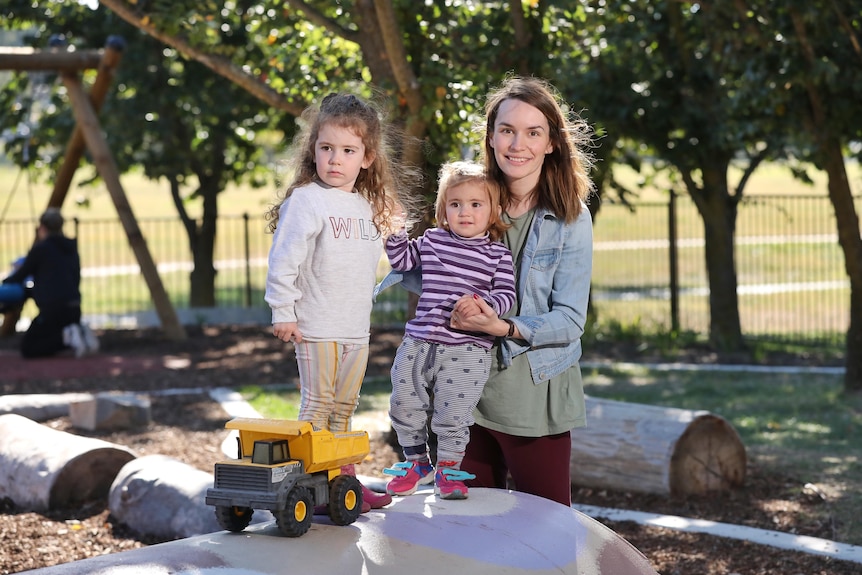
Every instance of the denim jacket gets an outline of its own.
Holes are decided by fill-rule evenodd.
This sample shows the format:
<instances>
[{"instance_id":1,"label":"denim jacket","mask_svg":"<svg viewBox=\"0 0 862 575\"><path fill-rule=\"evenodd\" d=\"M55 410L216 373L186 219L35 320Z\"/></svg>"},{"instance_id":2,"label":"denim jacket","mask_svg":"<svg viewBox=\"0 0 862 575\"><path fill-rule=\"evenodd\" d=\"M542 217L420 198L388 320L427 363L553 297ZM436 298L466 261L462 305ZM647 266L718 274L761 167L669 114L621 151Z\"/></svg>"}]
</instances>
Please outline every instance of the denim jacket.
<instances>
[{"instance_id":1,"label":"denim jacket","mask_svg":"<svg viewBox=\"0 0 862 575\"><path fill-rule=\"evenodd\" d=\"M523 339L503 339L501 345L504 366L510 365L513 357L522 353L527 354L534 383L545 381L560 374L578 362L581 356L581 338L585 328L592 270L592 220L588 208L583 204L581 214L573 223L567 225L552 213L541 208L537 210L518 263L519 274L516 288L518 295L519 315L511 317Z\"/></svg>"},{"instance_id":2,"label":"denim jacket","mask_svg":"<svg viewBox=\"0 0 862 575\"><path fill-rule=\"evenodd\" d=\"M568 225L550 212L541 208L537 209L519 261L516 265L519 271L516 289L518 295L519 315L510 318L516 325L523 339L502 339L501 348L504 366L509 366L514 356L526 352L534 383L545 381L560 374L578 362L581 356L581 338L585 328L592 270L592 220L588 208L584 205L576 221ZM405 273L392 271L375 288L374 297L389 286L399 283L408 291L419 293L421 289L421 269Z\"/></svg>"}]
</instances>

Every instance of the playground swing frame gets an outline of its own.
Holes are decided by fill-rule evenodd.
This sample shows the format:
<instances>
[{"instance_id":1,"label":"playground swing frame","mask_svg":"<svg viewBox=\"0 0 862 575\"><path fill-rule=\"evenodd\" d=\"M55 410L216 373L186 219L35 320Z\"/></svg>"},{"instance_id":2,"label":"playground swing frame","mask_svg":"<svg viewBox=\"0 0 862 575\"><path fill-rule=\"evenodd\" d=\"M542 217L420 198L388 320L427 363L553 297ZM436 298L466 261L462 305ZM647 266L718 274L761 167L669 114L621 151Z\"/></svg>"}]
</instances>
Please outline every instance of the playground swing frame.
<instances>
[{"instance_id":1,"label":"playground swing frame","mask_svg":"<svg viewBox=\"0 0 862 575\"><path fill-rule=\"evenodd\" d=\"M107 39L105 48L98 50L69 51L64 45L43 50L17 47L0 47L0 70L30 71L49 70L57 72L67 91L75 120L75 127L66 147L63 161L57 174L47 208L62 208L75 173L86 148L90 152L94 165L105 183L148 288L163 330L168 338L175 341L187 339L187 335L169 298L121 183L117 167L103 134L97 114L104 101L125 47L125 42L120 36L112 36ZM89 93L85 91L80 75L81 71L96 68L97 74Z\"/></svg>"}]
</instances>

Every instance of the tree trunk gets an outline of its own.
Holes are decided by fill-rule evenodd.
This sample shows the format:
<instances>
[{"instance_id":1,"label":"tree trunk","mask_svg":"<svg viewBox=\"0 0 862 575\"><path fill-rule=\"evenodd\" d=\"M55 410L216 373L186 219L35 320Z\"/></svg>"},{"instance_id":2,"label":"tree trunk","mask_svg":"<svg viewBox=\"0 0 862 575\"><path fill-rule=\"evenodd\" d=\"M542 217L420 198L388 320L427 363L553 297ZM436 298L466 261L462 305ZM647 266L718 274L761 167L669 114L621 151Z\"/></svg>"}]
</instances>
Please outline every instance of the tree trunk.
<instances>
[{"instance_id":1,"label":"tree trunk","mask_svg":"<svg viewBox=\"0 0 862 575\"><path fill-rule=\"evenodd\" d=\"M846 339L844 391L854 393L862 393L862 288L857 284L851 284L850 321Z\"/></svg>"},{"instance_id":2,"label":"tree trunk","mask_svg":"<svg viewBox=\"0 0 862 575\"><path fill-rule=\"evenodd\" d=\"M193 235L189 238L193 256L194 267L190 275L190 307L216 307L215 287L216 271L214 264L215 245L217 233L217 221L218 215L217 196L220 191L217 181L213 179L201 182L199 193L203 200L203 213L200 226L195 226Z\"/></svg>"},{"instance_id":3,"label":"tree trunk","mask_svg":"<svg viewBox=\"0 0 862 575\"><path fill-rule=\"evenodd\" d=\"M710 340L718 349L730 351L744 348L739 312L737 291L738 283L735 265L734 239L737 214L737 199L728 194L727 173L727 163L722 161L712 166L703 166L703 187L699 189L688 189L704 222L706 268L709 288Z\"/></svg>"},{"instance_id":4,"label":"tree trunk","mask_svg":"<svg viewBox=\"0 0 862 575\"><path fill-rule=\"evenodd\" d=\"M846 271L850 280L850 318L846 341L845 390L851 392L862 392L862 239L859 232L859 219L850 187L840 143L834 138L823 136L820 140L820 149L828 179L828 192L836 217L839 243L844 255Z\"/></svg>"},{"instance_id":5,"label":"tree trunk","mask_svg":"<svg viewBox=\"0 0 862 575\"><path fill-rule=\"evenodd\" d=\"M191 308L197 308L216 307L215 286L216 271L213 263L212 244L206 245L207 241L200 232L194 239L196 246L193 250L193 268L190 274L190 300L189 304Z\"/></svg>"},{"instance_id":6,"label":"tree trunk","mask_svg":"<svg viewBox=\"0 0 862 575\"><path fill-rule=\"evenodd\" d=\"M811 113L807 118L806 127L813 135L817 146L817 156L821 167L828 174L828 193L836 215L839 244L843 251L846 269L851 285L850 321L845 345L846 351L845 390L849 392L862 392L862 322L862 241L859 230L859 220L846 172L840 138L830 127L830 109L826 101L828 94L810 79L804 82ZM818 65L818 57L809 39L805 21L797 10L791 10L790 14L800 43L802 56L812 69Z\"/></svg>"},{"instance_id":7,"label":"tree trunk","mask_svg":"<svg viewBox=\"0 0 862 575\"><path fill-rule=\"evenodd\" d=\"M628 403L587 397L587 427L572 430L571 479L573 485L627 491L653 493L670 496L726 491L743 486L747 459L745 448L733 427L721 417L705 412Z\"/></svg>"}]
</instances>

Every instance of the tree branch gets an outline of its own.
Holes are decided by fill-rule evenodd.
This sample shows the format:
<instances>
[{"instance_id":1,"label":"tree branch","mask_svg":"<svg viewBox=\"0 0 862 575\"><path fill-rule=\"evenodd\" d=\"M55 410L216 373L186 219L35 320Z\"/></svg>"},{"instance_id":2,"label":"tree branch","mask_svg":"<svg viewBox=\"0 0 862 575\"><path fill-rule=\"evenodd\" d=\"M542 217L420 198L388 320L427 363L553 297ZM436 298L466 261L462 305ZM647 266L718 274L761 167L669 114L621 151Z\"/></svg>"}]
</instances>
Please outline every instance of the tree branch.
<instances>
[{"instance_id":1,"label":"tree branch","mask_svg":"<svg viewBox=\"0 0 862 575\"><path fill-rule=\"evenodd\" d=\"M359 44L359 34L353 31L338 25L333 21L314 8L310 6L303 0L287 0L286 3L296 10L302 11L309 22L328 30L337 36L354 43Z\"/></svg>"},{"instance_id":2,"label":"tree branch","mask_svg":"<svg viewBox=\"0 0 862 575\"><path fill-rule=\"evenodd\" d=\"M840 23L841 28L846 32L854 51L862 62L862 47L860 47L860 43L858 38L855 34L852 27L845 14L842 13L837 3L833 0L831 4Z\"/></svg>"},{"instance_id":3,"label":"tree branch","mask_svg":"<svg viewBox=\"0 0 862 575\"><path fill-rule=\"evenodd\" d=\"M122 19L163 43L176 49L185 56L202 64L223 77L234 83L263 102L274 108L295 116L299 116L307 104L293 102L273 90L259 79L249 74L229 60L202 51L191 45L183 38L166 34L162 32L132 11L123 0L100 0L100 3L111 10Z\"/></svg>"},{"instance_id":4,"label":"tree branch","mask_svg":"<svg viewBox=\"0 0 862 575\"><path fill-rule=\"evenodd\" d=\"M740 198L742 197L744 189L750 178L756 170L767 158L771 151L768 145L766 146L754 156L749 158L749 163L736 187L736 196Z\"/></svg>"},{"instance_id":5,"label":"tree branch","mask_svg":"<svg viewBox=\"0 0 862 575\"><path fill-rule=\"evenodd\" d=\"M526 61L523 57L527 52L531 41L531 36L527 30L522 0L509 0L510 13L515 36L515 52L523 56L518 59L519 65L519 73L526 75L528 72L528 65Z\"/></svg>"},{"instance_id":6,"label":"tree branch","mask_svg":"<svg viewBox=\"0 0 862 575\"><path fill-rule=\"evenodd\" d=\"M408 62L405 49L392 5L391 0L374 0L374 5L383 41L388 57L389 62L400 91L405 100L412 115L418 115L421 111L423 101L420 90L420 86Z\"/></svg>"}]
</instances>

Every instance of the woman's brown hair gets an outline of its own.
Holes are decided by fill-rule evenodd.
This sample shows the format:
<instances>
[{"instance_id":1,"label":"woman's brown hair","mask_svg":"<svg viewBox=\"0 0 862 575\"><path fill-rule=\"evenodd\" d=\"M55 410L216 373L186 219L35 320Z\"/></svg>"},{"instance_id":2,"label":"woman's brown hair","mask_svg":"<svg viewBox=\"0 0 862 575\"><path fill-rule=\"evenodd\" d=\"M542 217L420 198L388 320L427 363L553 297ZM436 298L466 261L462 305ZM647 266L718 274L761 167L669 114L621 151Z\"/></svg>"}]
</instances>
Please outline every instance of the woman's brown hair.
<instances>
[{"instance_id":1,"label":"woman's brown hair","mask_svg":"<svg viewBox=\"0 0 862 575\"><path fill-rule=\"evenodd\" d=\"M492 178L502 184L504 189L503 206L507 206L509 193L502 170L497 163L491 143L500 105L504 100L517 99L538 109L547 118L550 140L554 150L545 157L536 192L537 205L552 212L558 217L569 223L577 218L594 187L589 175L593 160L587 149L591 145L592 131L589 125L575 112L564 113L565 106L560 95L547 81L532 77L511 76L488 94L485 107L484 142L484 158L487 171Z\"/></svg>"}]
</instances>

